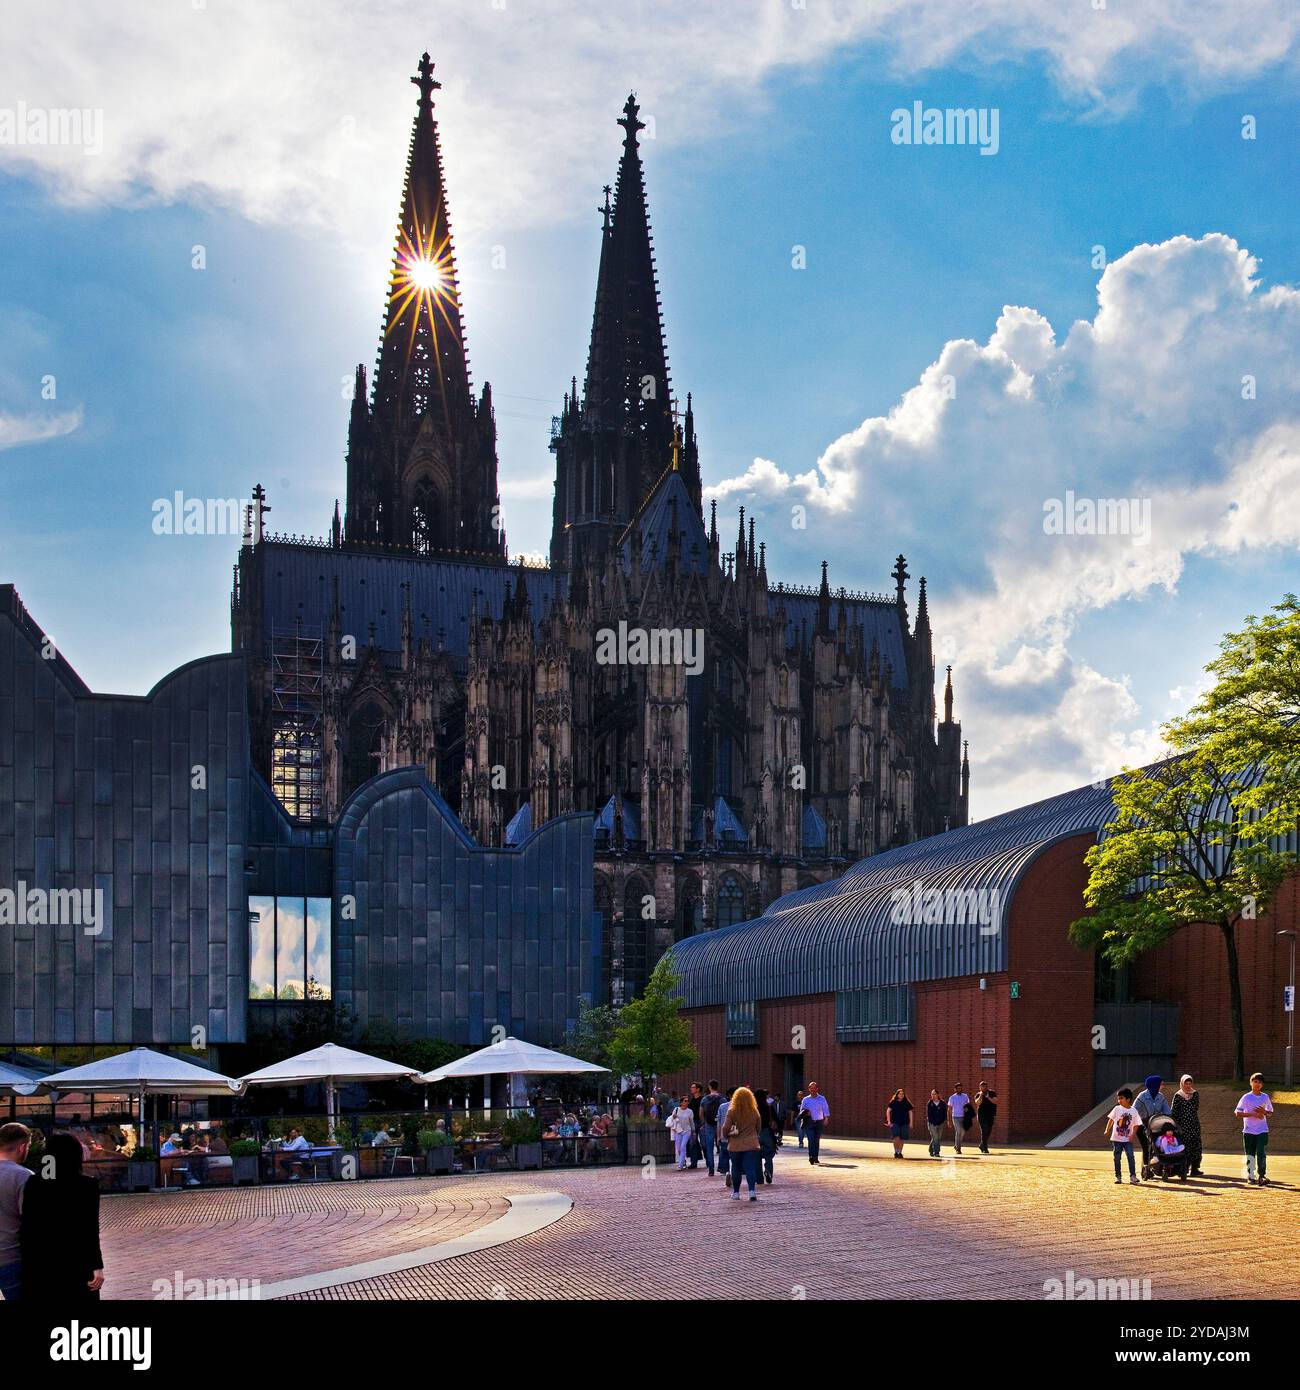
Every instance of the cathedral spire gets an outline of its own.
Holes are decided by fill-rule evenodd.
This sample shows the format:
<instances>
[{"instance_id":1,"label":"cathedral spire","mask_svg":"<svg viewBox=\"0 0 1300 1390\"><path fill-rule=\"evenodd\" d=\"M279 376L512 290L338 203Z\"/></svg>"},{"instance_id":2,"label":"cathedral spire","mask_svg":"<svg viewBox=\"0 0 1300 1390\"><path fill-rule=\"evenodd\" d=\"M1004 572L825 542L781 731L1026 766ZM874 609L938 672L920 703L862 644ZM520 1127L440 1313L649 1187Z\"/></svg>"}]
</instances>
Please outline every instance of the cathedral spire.
<instances>
[{"instance_id":1,"label":"cathedral spire","mask_svg":"<svg viewBox=\"0 0 1300 1390\"><path fill-rule=\"evenodd\" d=\"M373 412L381 424L396 433L411 429L428 413L452 431L472 407L459 292L444 183L438 133L433 114L433 93L441 87L426 51L411 82L420 90L411 138L381 345L374 384Z\"/></svg>"},{"instance_id":2,"label":"cathedral spire","mask_svg":"<svg viewBox=\"0 0 1300 1390\"><path fill-rule=\"evenodd\" d=\"M953 700L952 667L950 663L946 668L946 682L944 694L944 722L950 725L953 721Z\"/></svg>"},{"instance_id":3,"label":"cathedral spire","mask_svg":"<svg viewBox=\"0 0 1300 1390\"><path fill-rule=\"evenodd\" d=\"M623 150L615 183L612 209L606 193L605 223L585 392L587 408L596 421L608 428L630 427L650 436L662 445L660 469L666 463L672 436L668 367L638 133L645 128L634 94L629 96L617 123L624 128Z\"/></svg>"}]
</instances>

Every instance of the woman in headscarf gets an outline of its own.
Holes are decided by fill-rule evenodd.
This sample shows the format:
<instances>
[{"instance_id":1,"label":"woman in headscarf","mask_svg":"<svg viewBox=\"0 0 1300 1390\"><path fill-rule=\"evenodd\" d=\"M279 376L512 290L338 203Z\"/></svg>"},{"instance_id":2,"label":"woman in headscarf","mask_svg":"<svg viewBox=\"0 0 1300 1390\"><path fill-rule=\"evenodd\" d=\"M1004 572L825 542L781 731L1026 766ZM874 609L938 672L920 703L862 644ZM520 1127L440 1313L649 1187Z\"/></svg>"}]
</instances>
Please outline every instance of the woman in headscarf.
<instances>
[{"instance_id":1,"label":"woman in headscarf","mask_svg":"<svg viewBox=\"0 0 1300 1390\"><path fill-rule=\"evenodd\" d=\"M42 1172L24 1187L20 1234L23 1300L74 1307L99 1300L104 1280L104 1262L99 1243L99 1185L96 1179L83 1174L82 1144L71 1134L54 1134L47 1142Z\"/></svg>"},{"instance_id":2,"label":"woman in headscarf","mask_svg":"<svg viewBox=\"0 0 1300 1390\"><path fill-rule=\"evenodd\" d=\"M1136 1098L1134 1106L1142 1121L1139 1131L1139 1137L1143 1152L1143 1179L1148 1177L1152 1159L1153 1146L1150 1131L1151 1120L1158 1116L1168 1116L1172 1114L1168 1099L1163 1094L1163 1080L1158 1074L1146 1077L1145 1088Z\"/></svg>"},{"instance_id":3,"label":"woman in headscarf","mask_svg":"<svg viewBox=\"0 0 1300 1390\"><path fill-rule=\"evenodd\" d=\"M1185 1146L1189 1174L1193 1176L1201 1176L1202 1150L1202 1139L1199 1115L1199 1092L1194 1088L1192 1075L1184 1074L1180 1080L1180 1086L1173 1096L1171 1104L1171 1112Z\"/></svg>"}]
</instances>

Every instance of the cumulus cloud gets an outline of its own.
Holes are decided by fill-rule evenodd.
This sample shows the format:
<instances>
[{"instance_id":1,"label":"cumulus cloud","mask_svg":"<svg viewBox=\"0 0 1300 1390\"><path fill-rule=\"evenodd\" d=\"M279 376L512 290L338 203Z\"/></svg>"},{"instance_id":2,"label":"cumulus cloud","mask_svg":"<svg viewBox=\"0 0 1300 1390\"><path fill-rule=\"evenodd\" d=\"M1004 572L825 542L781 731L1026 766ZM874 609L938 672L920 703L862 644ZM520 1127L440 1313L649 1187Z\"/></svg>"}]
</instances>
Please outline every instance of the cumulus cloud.
<instances>
[{"instance_id":1,"label":"cumulus cloud","mask_svg":"<svg viewBox=\"0 0 1300 1390\"><path fill-rule=\"evenodd\" d=\"M849 51L870 47L872 60L902 78L957 62L1020 60L1047 68L1063 97L1084 113L1125 109L1149 83L1165 83L1194 98L1264 73L1294 68L1300 46L1300 12L1283 5L1207 6L1200 0L1113 0L1102 10L1083 0L1054 4L1033 0L868 0L851 5L762 0L710 5L671 0L608 7L579 0L528 0L431 8L421 0L358 7L354 0L316 0L310 5L267 5L258 0L210 0L201 7L161 0L106 7L93 0L9 0L0 71L5 110L101 112L102 138L64 144L0 143L0 166L42 177L59 197L75 203L202 199L262 222L329 230L367 251L387 229L414 103L402 77L427 45L444 85L437 107L453 158L458 230L518 229L571 217L573 192L608 162L614 117L629 87L635 87L653 124L646 136L677 143L709 138L773 99L784 74L809 71Z\"/></svg>"},{"instance_id":2,"label":"cumulus cloud","mask_svg":"<svg viewBox=\"0 0 1300 1390\"><path fill-rule=\"evenodd\" d=\"M774 535L791 534L852 573L862 569L852 520L867 513L881 533L946 577L933 595L939 661L960 667L963 711L981 743L979 769L999 808L1159 754L1158 713L1140 709L1122 672L1101 672L1070 652L1083 617L1157 591L1175 592L1189 555L1224 559L1263 548L1300 546L1300 310L1300 291L1286 285L1264 287L1255 258L1225 234L1137 246L1104 269L1095 314L1061 335L1032 307L1006 306L985 343L951 340L887 416L872 418L830 444L811 470L793 471L763 459L711 491L756 509ZM809 509L806 533L776 525L795 502Z\"/></svg>"},{"instance_id":3,"label":"cumulus cloud","mask_svg":"<svg viewBox=\"0 0 1300 1390\"><path fill-rule=\"evenodd\" d=\"M0 452L25 445L39 443L67 435L80 427L82 420L81 411L76 411L54 414L11 414L0 411Z\"/></svg>"}]
</instances>

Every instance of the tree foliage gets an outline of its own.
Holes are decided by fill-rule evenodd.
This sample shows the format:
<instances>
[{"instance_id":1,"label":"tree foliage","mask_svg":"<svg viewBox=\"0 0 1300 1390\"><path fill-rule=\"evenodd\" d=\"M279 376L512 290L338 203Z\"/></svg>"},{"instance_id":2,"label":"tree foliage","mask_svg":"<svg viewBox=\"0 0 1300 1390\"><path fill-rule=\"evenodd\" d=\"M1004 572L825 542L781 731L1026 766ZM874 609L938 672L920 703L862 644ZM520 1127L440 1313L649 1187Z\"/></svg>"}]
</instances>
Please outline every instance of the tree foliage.
<instances>
[{"instance_id":1,"label":"tree foliage","mask_svg":"<svg viewBox=\"0 0 1300 1390\"><path fill-rule=\"evenodd\" d=\"M1298 857L1285 836L1296 829L1300 808L1300 606L1290 594L1263 619L1248 618L1244 630L1224 636L1218 657L1206 668L1214 681L1186 715L1170 722L1163 731L1175 755L1150 768L1126 771L1112 782L1114 815L1085 859L1090 875L1084 898L1093 913L1071 924L1071 937L1081 947L1095 947L1113 965L1127 964L1192 922L1216 924L1224 941L1234 1036L1234 1075L1244 1076L1244 1032L1236 931L1266 911Z\"/></svg>"},{"instance_id":2,"label":"tree foliage","mask_svg":"<svg viewBox=\"0 0 1300 1390\"><path fill-rule=\"evenodd\" d=\"M624 1005L608 1045L609 1063L619 1072L639 1075L644 1081L685 1069L694 1063L698 1054L692 1045L690 1025L680 1014L680 1004L675 992L678 982L669 950L659 961L652 972L642 996Z\"/></svg>"}]
</instances>

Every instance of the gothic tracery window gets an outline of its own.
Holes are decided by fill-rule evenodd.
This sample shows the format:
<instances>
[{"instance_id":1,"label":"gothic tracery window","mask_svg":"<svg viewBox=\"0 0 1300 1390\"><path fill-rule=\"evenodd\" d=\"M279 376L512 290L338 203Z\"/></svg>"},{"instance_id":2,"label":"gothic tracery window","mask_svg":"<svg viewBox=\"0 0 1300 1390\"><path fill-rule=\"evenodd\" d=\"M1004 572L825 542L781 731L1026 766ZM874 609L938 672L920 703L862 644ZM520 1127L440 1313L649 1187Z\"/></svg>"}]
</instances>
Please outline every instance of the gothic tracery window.
<instances>
[{"instance_id":1,"label":"gothic tracery window","mask_svg":"<svg viewBox=\"0 0 1300 1390\"><path fill-rule=\"evenodd\" d=\"M717 926L724 927L746 920L745 894L744 886L735 875L729 875L720 882L717 897Z\"/></svg>"},{"instance_id":2,"label":"gothic tracery window","mask_svg":"<svg viewBox=\"0 0 1300 1390\"><path fill-rule=\"evenodd\" d=\"M436 492L430 480L423 478L416 483L412 494L411 517L411 538L412 550L417 554L429 554L434 548Z\"/></svg>"}]
</instances>

